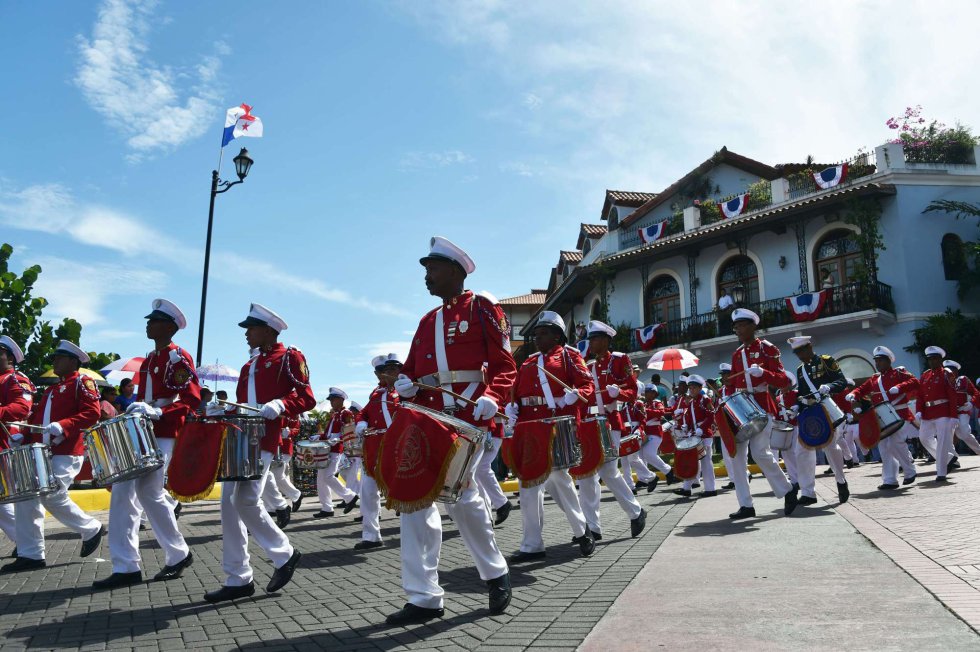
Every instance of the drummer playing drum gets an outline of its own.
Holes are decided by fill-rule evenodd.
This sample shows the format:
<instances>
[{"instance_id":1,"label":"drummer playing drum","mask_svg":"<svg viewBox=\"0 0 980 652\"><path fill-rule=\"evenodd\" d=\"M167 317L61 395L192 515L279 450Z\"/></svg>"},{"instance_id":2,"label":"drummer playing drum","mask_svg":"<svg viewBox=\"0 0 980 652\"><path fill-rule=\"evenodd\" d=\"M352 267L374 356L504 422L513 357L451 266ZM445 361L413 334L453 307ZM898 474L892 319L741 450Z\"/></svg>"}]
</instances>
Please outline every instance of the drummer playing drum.
<instances>
[{"instance_id":1,"label":"drummer playing drum","mask_svg":"<svg viewBox=\"0 0 980 652\"><path fill-rule=\"evenodd\" d=\"M700 475L704 483L704 487L701 493L701 497L713 497L718 495L715 485L715 477L712 456L712 446L714 411L710 401L702 392L706 380L697 374L688 377L688 394L682 397L674 410L675 426L684 429L688 434L701 438L707 452L700 460ZM682 489L673 490L675 494L692 497L692 487L698 478L696 477L684 480Z\"/></svg>"},{"instance_id":2,"label":"drummer playing drum","mask_svg":"<svg viewBox=\"0 0 980 652\"><path fill-rule=\"evenodd\" d=\"M539 352L531 355L519 370L513 402L507 405L506 413L514 425L514 469L520 479L520 500L523 530L523 536L519 551L508 558L513 563L545 557L545 546L542 533L544 523L543 490L547 490L564 512L573 534L573 542L578 544L583 557L591 555L596 545L587 526L573 481L567 469L553 469L549 446L550 428L540 420L552 417L564 416L573 417L575 426L594 391L593 381L578 350L566 344L566 327L561 317L553 311L543 311L534 326L532 336ZM529 461L528 456L538 458Z\"/></svg>"},{"instance_id":3,"label":"drummer playing drum","mask_svg":"<svg viewBox=\"0 0 980 652\"><path fill-rule=\"evenodd\" d=\"M30 414L35 388L27 377L15 369L15 365L23 361L24 357L22 350L9 336L3 335L0 339L0 424L24 421ZM14 543L16 530L13 504L8 503L0 505L0 531L4 532ZM0 451L19 445L23 440L23 436L16 427L3 425L0 429Z\"/></svg>"},{"instance_id":4,"label":"drummer playing drum","mask_svg":"<svg viewBox=\"0 0 980 652\"><path fill-rule=\"evenodd\" d=\"M473 425L486 427L497 413L499 406L509 394L516 377L516 366L510 351L509 328L501 308L489 299L464 289L465 277L475 271L475 264L467 253L447 239L438 236L431 238L429 254L419 260L425 269L425 283L429 293L442 299L442 304L423 317L415 334L401 374L393 386L400 396L432 409L443 411ZM443 616L443 590L439 585L438 566L442 534L441 518L435 504L419 510L401 514L401 549L403 586L408 596L408 603L400 610L388 616L387 624L402 626ZM508 566L496 543L490 515L474 481L470 479L465 485L457 502L447 507L489 590L489 609L491 614L501 614L511 601L511 586ZM414 381L430 386L439 386L467 399L462 401L447 393L420 388ZM386 446L382 452L383 458L391 453Z\"/></svg>"}]
</instances>

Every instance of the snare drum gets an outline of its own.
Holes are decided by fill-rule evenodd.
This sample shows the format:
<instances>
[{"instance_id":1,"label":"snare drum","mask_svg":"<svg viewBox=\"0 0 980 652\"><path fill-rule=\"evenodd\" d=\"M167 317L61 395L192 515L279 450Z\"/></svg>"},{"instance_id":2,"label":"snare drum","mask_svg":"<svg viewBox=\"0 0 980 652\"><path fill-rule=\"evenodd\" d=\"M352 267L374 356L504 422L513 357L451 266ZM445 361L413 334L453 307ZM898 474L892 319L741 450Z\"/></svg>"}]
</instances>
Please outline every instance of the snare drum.
<instances>
[{"instance_id":1,"label":"snare drum","mask_svg":"<svg viewBox=\"0 0 980 652\"><path fill-rule=\"evenodd\" d=\"M591 416L581 420L584 422L596 422L597 427L605 463L618 458L619 454L618 448L613 445L611 432L608 426L608 422L606 416Z\"/></svg>"},{"instance_id":2,"label":"snare drum","mask_svg":"<svg viewBox=\"0 0 980 652\"><path fill-rule=\"evenodd\" d=\"M363 469L366 474L373 478L375 477L378 460L378 456L382 438L387 429L385 428L377 428L373 429L366 429L363 433Z\"/></svg>"},{"instance_id":3,"label":"snare drum","mask_svg":"<svg viewBox=\"0 0 980 652\"><path fill-rule=\"evenodd\" d=\"M892 403L885 401L873 407L880 431L880 438L883 439L899 431L903 427L906 422L898 413Z\"/></svg>"},{"instance_id":4,"label":"snare drum","mask_svg":"<svg viewBox=\"0 0 980 652\"><path fill-rule=\"evenodd\" d=\"M784 421L774 419L770 437L770 449L782 451L789 450L792 446L794 434L794 427L788 423Z\"/></svg>"},{"instance_id":5,"label":"snare drum","mask_svg":"<svg viewBox=\"0 0 980 652\"><path fill-rule=\"evenodd\" d=\"M680 430L675 430L676 435L674 438L674 442L676 450L681 452L695 450L698 454L698 459L705 457L707 451L702 438L695 435L687 435L686 431Z\"/></svg>"},{"instance_id":6,"label":"snare drum","mask_svg":"<svg viewBox=\"0 0 980 652\"><path fill-rule=\"evenodd\" d=\"M86 452L92 468L93 484L104 486L136 478L153 472L162 467L164 463L163 455L157 445L151 420L144 415L132 413L121 415L99 423L84 432L83 438Z\"/></svg>"},{"instance_id":7,"label":"snare drum","mask_svg":"<svg viewBox=\"0 0 980 652\"><path fill-rule=\"evenodd\" d=\"M327 468L330 463L331 447L328 443L321 441L314 441L304 440L296 443L296 453L294 457L295 463L299 468L310 469L316 469Z\"/></svg>"},{"instance_id":8,"label":"snare drum","mask_svg":"<svg viewBox=\"0 0 980 652\"><path fill-rule=\"evenodd\" d=\"M468 487L475 466L479 458L479 454L485 437L490 437L488 433L467 422L447 414L430 409L420 405L406 402L399 406L412 410L422 412L431 418L442 423L456 431L459 436L456 442L461 446L450 462L446 475L443 487L435 501L447 504L456 504L463 490Z\"/></svg>"},{"instance_id":9,"label":"snare drum","mask_svg":"<svg viewBox=\"0 0 980 652\"><path fill-rule=\"evenodd\" d=\"M576 419L572 416L563 416L543 419L543 421L552 425L552 470L562 470L572 468L581 462L582 454L576 433Z\"/></svg>"},{"instance_id":10,"label":"snare drum","mask_svg":"<svg viewBox=\"0 0 980 652\"><path fill-rule=\"evenodd\" d=\"M753 396L746 392L737 392L722 401L719 407L732 425L736 442L745 442L755 435L762 432L768 425L770 417L759 405Z\"/></svg>"},{"instance_id":11,"label":"snare drum","mask_svg":"<svg viewBox=\"0 0 980 652\"><path fill-rule=\"evenodd\" d=\"M218 481L247 481L261 478L263 471L260 442L266 432L266 421L262 416L248 415L233 415L222 419L227 425L223 446L221 463L218 470Z\"/></svg>"},{"instance_id":12,"label":"snare drum","mask_svg":"<svg viewBox=\"0 0 980 652\"><path fill-rule=\"evenodd\" d=\"M353 464L352 459L345 452L340 455L340 460L338 466L338 471L344 471L350 468Z\"/></svg>"},{"instance_id":13,"label":"snare drum","mask_svg":"<svg viewBox=\"0 0 980 652\"><path fill-rule=\"evenodd\" d=\"M363 434L357 434L353 432L344 434L342 442L343 442L343 451L349 458L363 458L364 438Z\"/></svg>"},{"instance_id":14,"label":"snare drum","mask_svg":"<svg viewBox=\"0 0 980 652\"><path fill-rule=\"evenodd\" d=\"M631 434L621 438L619 450L619 456L624 457L639 452L642 445L642 440L640 432L635 431Z\"/></svg>"},{"instance_id":15,"label":"snare drum","mask_svg":"<svg viewBox=\"0 0 980 652\"><path fill-rule=\"evenodd\" d=\"M17 447L0 452L0 504L13 503L40 497L55 493L58 489L57 482L53 474L50 459L50 449L42 444L31 444Z\"/></svg>"}]
</instances>

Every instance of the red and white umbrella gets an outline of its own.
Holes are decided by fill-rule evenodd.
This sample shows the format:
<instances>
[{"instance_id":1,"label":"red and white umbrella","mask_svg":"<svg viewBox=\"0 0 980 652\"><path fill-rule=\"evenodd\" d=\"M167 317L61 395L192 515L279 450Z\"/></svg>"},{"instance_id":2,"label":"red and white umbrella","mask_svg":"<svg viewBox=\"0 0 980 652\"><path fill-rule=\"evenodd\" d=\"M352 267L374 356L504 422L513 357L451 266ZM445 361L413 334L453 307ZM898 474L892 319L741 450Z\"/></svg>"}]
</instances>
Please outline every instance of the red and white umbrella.
<instances>
[{"instance_id":1,"label":"red and white umbrella","mask_svg":"<svg viewBox=\"0 0 980 652\"><path fill-rule=\"evenodd\" d=\"M699 365L699 360L693 353L684 349L668 348L657 352L653 355L647 363L647 368L657 370L666 370L673 371L685 369Z\"/></svg>"},{"instance_id":2,"label":"red and white umbrella","mask_svg":"<svg viewBox=\"0 0 980 652\"><path fill-rule=\"evenodd\" d=\"M132 379L137 386L139 381L136 375L145 357L134 357L127 359L121 358L110 363L99 371L110 385L119 385L122 379L127 378Z\"/></svg>"}]
</instances>

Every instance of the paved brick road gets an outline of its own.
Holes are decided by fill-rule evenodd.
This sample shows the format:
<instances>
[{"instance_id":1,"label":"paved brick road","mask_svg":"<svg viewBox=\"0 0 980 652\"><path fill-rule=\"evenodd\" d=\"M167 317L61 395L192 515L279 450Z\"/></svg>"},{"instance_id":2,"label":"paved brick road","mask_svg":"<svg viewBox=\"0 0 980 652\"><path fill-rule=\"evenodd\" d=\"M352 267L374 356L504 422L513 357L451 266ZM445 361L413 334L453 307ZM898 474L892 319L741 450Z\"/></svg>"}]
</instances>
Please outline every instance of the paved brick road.
<instances>
[{"instance_id":1,"label":"paved brick road","mask_svg":"<svg viewBox=\"0 0 980 652\"><path fill-rule=\"evenodd\" d=\"M408 649L516 649L528 646L569 650L577 647L689 509L664 492L639 497L649 510L647 531L638 539L630 539L627 518L610 497L603 503L605 538L589 560L579 558L564 518L549 499L546 508L545 540L553 546L546 561L512 568L515 596L506 616L488 617L485 589L454 526L446 518L441 568L446 597L445 619L409 629L384 627L384 616L405 604L401 588L397 519L391 511L384 514L382 529L388 548L359 554L350 549L359 539L360 527L351 516L313 522L314 504L308 503L287 529L293 544L305 555L293 582L278 597L261 593L272 568L254 544L251 551L259 591L254 598L216 607L202 601L203 593L220 585L220 529L217 503L196 503L185 510L180 523L195 555L195 564L180 580L96 593L89 591L90 582L111 572L105 559L78 559L78 540L49 520L49 565L44 571L0 576L0 630L6 638L3 650L26 648L137 649L232 648L383 650ZM521 517L517 510L498 532L498 541L506 555L518 549ZM150 578L160 567L163 559L150 532L143 532L141 548ZM108 558L106 542L97 554Z\"/></svg>"}]
</instances>

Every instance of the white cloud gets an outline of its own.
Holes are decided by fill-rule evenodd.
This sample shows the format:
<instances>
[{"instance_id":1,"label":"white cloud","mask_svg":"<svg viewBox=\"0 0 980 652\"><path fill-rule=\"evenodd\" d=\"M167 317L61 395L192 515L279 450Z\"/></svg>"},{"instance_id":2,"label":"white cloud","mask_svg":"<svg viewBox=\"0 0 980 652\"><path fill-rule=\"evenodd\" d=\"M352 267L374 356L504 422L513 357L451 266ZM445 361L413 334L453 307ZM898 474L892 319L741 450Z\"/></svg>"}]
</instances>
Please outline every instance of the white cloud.
<instances>
[{"instance_id":1,"label":"white cloud","mask_svg":"<svg viewBox=\"0 0 980 652\"><path fill-rule=\"evenodd\" d=\"M387 341L361 345L366 352L366 358L368 361L375 356L382 355L386 355L390 353L398 353L403 362L407 356L411 345L411 340L399 341ZM414 335L413 331L410 335Z\"/></svg>"},{"instance_id":2,"label":"white cloud","mask_svg":"<svg viewBox=\"0 0 980 652\"><path fill-rule=\"evenodd\" d=\"M126 138L133 161L155 151L172 149L200 135L217 113L217 95L213 86L221 65L220 56L228 54L228 46L220 41L215 47L215 53L203 57L197 65L185 70L155 64L149 56L148 40L156 0L104 0L90 38L78 36L80 61L75 80L89 104Z\"/></svg>"},{"instance_id":3,"label":"white cloud","mask_svg":"<svg viewBox=\"0 0 980 652\"><path fill-rule=\"evenodd\" d=\"M398 163L398 167L404 170L441 168L473 162L473 158L459 150L448 150L446 151L420 152L418 151L406 153Z\"/></svg>"}]
</instances>

